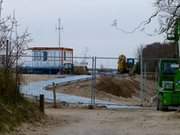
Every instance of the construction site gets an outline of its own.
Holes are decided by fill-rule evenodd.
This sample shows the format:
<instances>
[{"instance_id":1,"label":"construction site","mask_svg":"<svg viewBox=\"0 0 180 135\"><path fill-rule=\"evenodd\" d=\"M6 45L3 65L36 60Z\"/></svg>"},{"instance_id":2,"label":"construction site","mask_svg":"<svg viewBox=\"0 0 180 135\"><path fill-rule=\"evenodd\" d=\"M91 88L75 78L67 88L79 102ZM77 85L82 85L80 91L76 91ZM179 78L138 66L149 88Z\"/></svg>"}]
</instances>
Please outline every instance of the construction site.
<instances>
[{"instance_id":1,"label":"construction site","mask_svg":"<svg viewBox=\"0 0 180 135\"><path fill-rule=\"evenodd\" d=\"M34 4L30 2L11 2L7 0L0 0L0 135L109 135L180 135L180 24L180 2L177 0L160 0L145 2L141 0L138 2L118 2L114 0L107 2L101 0L93 3L89 1L84 2L80 2L80 0L70 3L66 1L52 3L47 1L40 9L41 2ZM143 13L141 17L149 18L135 26L128 22L124 22L125 19L129 20L128 14L137 15L135 11ZM105 20L118 15L120 13L121 18L124 14L127 16L120 23L127 23L129 27L124 27L120 25L118 19L114 19L111 25L104 25ZM60 14L60 10L64 19L59 18L55 29L56 33L51 31L50 23L55 13ZM20 25L19 20L28 25L34 35L25 30L19 29ZM19 8L14 10L12 15L7 16L7 12L15 5ZM132 3L134 5L145 5L140 9L131 8ZM27 6L27 14L23 13L21 8ZM148 3L153 3L155 8L155 13L152 13L152 6ZM134 22L138 17L132 17L130 22ZM153 19L158 20L158 25L153 23ZM128 30L132 25L134 29ZM33 4L33 9L28 6ZM43 25L45 18L47 22ZM74 19L75 15L79 20ZM159 26L157 30L154 26ZM85 43L89 47L84 47ZM10 5L10 9L6 5ZM56 39L57 43L53 43ZM23 17L28 19L23 20Z\"/></svg>"}]
</instances>

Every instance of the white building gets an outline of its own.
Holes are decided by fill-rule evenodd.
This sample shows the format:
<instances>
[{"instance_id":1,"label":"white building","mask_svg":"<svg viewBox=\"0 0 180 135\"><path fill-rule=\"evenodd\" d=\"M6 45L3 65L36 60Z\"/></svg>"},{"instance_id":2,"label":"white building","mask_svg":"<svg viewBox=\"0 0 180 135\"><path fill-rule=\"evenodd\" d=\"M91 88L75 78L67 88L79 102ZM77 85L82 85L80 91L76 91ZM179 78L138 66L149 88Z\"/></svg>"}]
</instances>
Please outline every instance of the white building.
<instances>
[{"instance_id":1,"label":"white building","mask_svg":"<svg viewBox=\"0 0 180 135\"><path fill-rule=\"evenodd\" d=\"M30 50L32 50L32 67L43 68L48 68L52 67L53 68L62 67L62 65L66 66L74 64L73 63L73 49L69 48L63 48L47 47L34 47L29 49Z\"/></svg>"}]
</instances>

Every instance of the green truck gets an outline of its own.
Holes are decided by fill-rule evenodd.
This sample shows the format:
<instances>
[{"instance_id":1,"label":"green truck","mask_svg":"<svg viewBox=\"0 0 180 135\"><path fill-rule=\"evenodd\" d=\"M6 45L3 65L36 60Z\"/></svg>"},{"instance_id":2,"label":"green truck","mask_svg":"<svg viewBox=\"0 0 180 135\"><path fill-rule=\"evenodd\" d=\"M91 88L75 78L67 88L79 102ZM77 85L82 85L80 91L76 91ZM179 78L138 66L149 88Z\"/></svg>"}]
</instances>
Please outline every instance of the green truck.
<instances>
[{"instance_id":1,"label":"green truck","mask_svg":"<svg viewBox=\"0 0 180 135\"><path fill-rule=\"evenodd\" d=\"M157 97L157 110L159 110L164 111L170 109L168 108L172 108L179 107L180 105L180 74L179 65L179 61L175 59L161 59L159 63L159 73L158 78Z\"/></svg>"}]
</instances>

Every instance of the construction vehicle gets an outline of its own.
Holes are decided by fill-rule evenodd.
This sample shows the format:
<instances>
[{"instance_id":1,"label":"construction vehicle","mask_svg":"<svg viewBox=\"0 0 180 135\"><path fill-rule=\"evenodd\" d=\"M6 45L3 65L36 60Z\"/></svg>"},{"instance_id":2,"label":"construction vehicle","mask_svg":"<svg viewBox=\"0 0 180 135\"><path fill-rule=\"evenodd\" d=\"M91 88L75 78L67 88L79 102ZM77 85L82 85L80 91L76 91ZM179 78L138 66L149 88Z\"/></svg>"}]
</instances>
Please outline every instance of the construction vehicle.
<instances>
[{"instance_id":1,"label":"construction vehicle","mask_svg":"<svg viewBox=\"0 0 180 135\"><path fill-rule=\"evenodd\" d=\"M135 61L133 58L127 58L127 60L125 55L120 55L118 61L118 72L121 73L128 73L133 69Z\"/></svg>"},{"instance_id":2,"label":"construction vehicle","mask_svg":"<svg viewBox=\"0 0 180 135\"><path fill-rule=\"evenodd\" d=\"M118 71L119 73L123 73L127 72L126 69L127 69L126 60L126 56L124 55L120 55L118 59Z\"/></svg>"},{"instance_id":3,"label":"construction vehicle","mask_svg":"<svg viewBox=\"0 0 180 135\"><path fill-rule=\"evenodd\" d=\"M157 110L163 110L161 111L168 110L168 108L177 107L180 105L180 78L179 63L177 59L161 59L159 63L159 76L158 81L157 96L158 94L157 103Z\"/></svg>"},{"instance_id":4,"label":"construction vehicle","mask_svg":"<svg viewBox=\"0 0 180 135\"><path fill-rule=\"evenodd\" d=\"M179 64L180 66L179 55L179 49L177 49L177 58L173 59L161 59L159 63L159 73L158 78L157 97L157 110L163 110L161 111L167 110L171 108L178 109L176 108L180 107L180 71ZM169 40L174 40L177 46L177 48L179 48L178 41L179 41L180 33L180 19L177 19L175 24L173 27L174 31L168 39Z\"/></svg>"}]
</instances>

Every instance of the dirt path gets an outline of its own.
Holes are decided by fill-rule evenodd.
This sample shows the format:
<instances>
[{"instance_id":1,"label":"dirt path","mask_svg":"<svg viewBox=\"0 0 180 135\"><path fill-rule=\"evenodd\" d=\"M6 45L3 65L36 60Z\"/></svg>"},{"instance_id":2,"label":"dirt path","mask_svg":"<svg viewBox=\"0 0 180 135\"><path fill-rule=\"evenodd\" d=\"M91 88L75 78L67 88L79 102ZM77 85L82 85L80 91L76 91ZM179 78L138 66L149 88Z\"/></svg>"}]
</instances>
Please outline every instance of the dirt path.
<instances>
[{"instance_id":1,"label":"dirt path","mask_svg":"<svg viewBox=\"0 0 180 135\"><path fill-rule=\"evenodd\" d=\"M50 135L179 135L180 133L180 114L174 112L170 112L166 113L153 111L149 110L134 111L126 110L117 111L99 110L48 110L48 114L53 115L51 114L56 113L57 117L61 117L64 115L69 117L67 117L67 122L71 120L71 123L69 123L65 126L61 127L58 127L52 130L47 134Z\"/></svg>"},{"instance_id":2,"label":"dirt path","mask_svg":"<svg viewBox=\"0 0 180 135\"><path fill-rule=\"evenodd\" d=\"M25 125L25 127L21 127L17 133L12 135L180 135L180 113L176 112L158 112L154 110L121 110L117 111L107 110L99 110L77 109L47 109L46 112L49 117L48 121L45 121L44 124L37 124L33 126L31 125Z\"/></svg>"}]
</instances>

